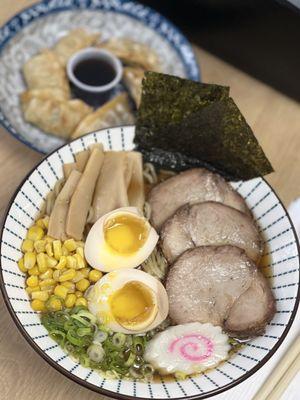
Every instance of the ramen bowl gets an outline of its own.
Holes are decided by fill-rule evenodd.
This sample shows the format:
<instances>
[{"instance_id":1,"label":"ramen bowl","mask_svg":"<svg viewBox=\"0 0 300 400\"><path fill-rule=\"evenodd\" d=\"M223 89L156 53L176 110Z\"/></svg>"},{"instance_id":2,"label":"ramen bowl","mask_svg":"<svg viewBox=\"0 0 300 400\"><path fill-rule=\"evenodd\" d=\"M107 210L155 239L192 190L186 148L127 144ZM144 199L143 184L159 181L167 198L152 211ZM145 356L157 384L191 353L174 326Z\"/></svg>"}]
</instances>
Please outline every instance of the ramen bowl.
<instances>
[{"instance_id":1,"label":"ramen bowl","mask_svg":"<svg viewBox=\"0 0 300 400\"><path fill-rule=\"evenodd\" d=\"M181 380L158 378L151 382L142 382L126 379L111 379L102 376L96 371L82 366L62 350L56 342L50 338L40 319L39 314L32 310L25 287L24 276L18 268L17 262L22 254L20 248L27 231L38 214L47 194L63 175L62 164L73 161L75 153L81 151L94 143L102 143L105 150L130 150L134 148L134 126L124 126L91 133L63 146L42 160L24 179L16 191L9 204L4 220L1 237L1 287L6 305L16 325L28 343L49 364L67 377L81 385L101 394L118 399L138 398L143 399L203 399L225 391L237 385L258 371L277 350L286 336L293 322L299 302L299 249L293 226L283 205L269 184L262 178L232 183L232 185L244 198L258 225L265 245L261 268L268 277L277 305L277 311L272 320L267 326L264 334L247 342L226 361L213 370Z\"/></svg>"}]
</instances>

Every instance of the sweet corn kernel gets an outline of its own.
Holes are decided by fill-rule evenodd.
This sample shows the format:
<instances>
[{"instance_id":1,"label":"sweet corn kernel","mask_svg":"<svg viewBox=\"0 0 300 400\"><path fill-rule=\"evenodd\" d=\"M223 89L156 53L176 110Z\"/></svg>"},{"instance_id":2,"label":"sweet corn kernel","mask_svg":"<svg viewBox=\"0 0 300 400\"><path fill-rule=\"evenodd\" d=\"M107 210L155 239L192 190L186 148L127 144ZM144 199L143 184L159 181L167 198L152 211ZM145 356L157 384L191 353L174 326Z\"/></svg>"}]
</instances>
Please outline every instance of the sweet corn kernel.
<instances>
[{"instance_id":1,"label":"sweet corn kernel","mask_svg":"<svg viewBox=\"0 0 300 400\"><path fill-rule=\"evenodd\" d=\"M48 310L53 311L57 311L62 310L63 306L63 301L55 296L51 296L48 301L47 304L47 306Z\"/></svg>"},{"instance_id":2,"label":"sweet corn kernel","mask_svg":"<svg viewBox=\"0 0 300 400\"><path fill-rule=\"evenodd\" d=\"M34 299L31 303L31 308L35 311L45 311L46 309L45 302L38 299Z\"/></svg>"},{"instance_id":3,"label":"sweet corn kernel","mask_svg":"<svg viewBox=\"0 0 300 400\"><path fill-rule=\"evenodd\" d=\"M24 267L29 270L30 269L34 267L36 262L36 254L32 252L26 252L24 256Z\"/></svg>"},{"instance_id":4,"label":"sweet corn kernel","mask_svg":"<svg viewBox=\"0 0 300 400\"><path fill-rule=\"evenodd\" d=\"M40 253L45 252L46 241L44 240L38 240L34 242L34 248L37 253Z\"/></svg>"},{"instance_id":5,"label":"sweet corn kernel","mask_svg":"<svg viewBox=\"0 0 300 400\"><path fill-rule=\"evenodd\" d=\"M21 272L26 273L27 271L27 270L24 265L24 260L22 257L18 262L18 266Z\"/></svg>"},{"instance_id":6,"label":"sweet corn kernel","mask_svg":"<svg viewBox=\"0 0 300 400\"><path fill-rule=\"evenodd\" d=\"M54 254L53 253L52 243L46 243L45 248L46 252L49 257L53 257Z\"/></svg>"},{"instance_id":7,"label":"sweet corn kernel","mask_svg":"<svg viewBox=\"0 0 300 400\"><path fill-rule=\"evenodd\" d=\"M58 263L58 261L53 257L47 256L46 259L46 263L49 268L54 268Z\"/></svg>"},{"instance_id":8,"label":"sweet corn kernel","mask_svg":"<svg viewBox=\"0 0 300 400\"><path fill-rule=\"evenodd\" d=\"M73 282L67 281L65 282L63 282L62 285L66 287L67 289L68 287L68 293L75 293L75 284Z\"/></svg>"},{"instance_id":9,"label":"sweet corn kernel","mask_svg":"<svg viewBox=\"0 0 300 400\"><path fill-rule=\"evenodd\" d=\"M64 299L65 299L68 293L68 288L64 287L66 286L61 285L57 285L54 290L54 294Z\"/></svg>"},{"instance_id":10,"label":"sweet corn kernel","mask_svg":"<svg viewBox=\"0 0 300 400\"><path fill-rule=\"evenodd\" d=\"M44 229L47 229L49 224L49 217L47 216L43 217L45 218L41 218L36 221L36 225L37 225Z\"/></svg>"},{"instance_id":11,"label":"sweet corn kernel","mask_svg":"<svg viewBox=\"0 0 300 400\"><path fill-rule=\"evenodd\" d=\"M44 237L44 239L46 242L47 243L52 243L55 239L47 235Z\"/></svg>"},{"instance_id":12,"label":"sweet corn kernel","mask_svg":"<svg viewBox=\"0 0 300 400\"><path fill-rule=\"evenodd\" d=\"M80 291L75 291L75 294L77 298L79 298L83 296L83 293Z\"/></svg>"},{"instance_id":13,"label":"sweet corn kernel","mask_svg":"<svg viewBox=\"0 0 300 400\"><path fill-rule=\"evenodd\" d=\"M60 283L61 282L64 282L70 280L71 280L75 277L76 273L75 269L69 269L65 272L63 272L59 278Z\"/></svg>"},{"instance_id":14,"label":"sweet corn kernel","mask_svg":"<svg viewBox=\"0 0 300 400\"><path fill-rule=\"evenodd\" d=\"M43 218L43 222L46 229L48 229L49 223L49 218L50 220L49 216L46 216Z\"/></svg>"},{"instance_id":15,"label":"sweet corn kernel","mask_svg":"<svg viewBox=\"0 0 300 400\"><path fill-rule=\"evenodd\" d=\"M28 294L32 294L33 292L40 291L40 286L36 286L32 287L28 287L25 289Z\"/></svg>"},{"instance_id":16,"label":"sweet corn kernel","mask_svg":"<svg viewBox=\"0 0 300 400\"><path fill-rule=\"evenodd\" d=\"M75 251L77 246L75 240L73 239L68 239L64 241L64 245L66 249L70 252Z\"/></svg>"},{"instance_id":17,"label":"sweet corn kernel","mask_svg":"<svg viewBox=\"0 0 300 400\"><path fill-rule=\"evenodd\" d=\"M62 255L64 256L68 256L70 254L68 250L65 246L64 244L62 247Z\"/></svg>"},{"instance_id":18,"label":"sweet corn kernel","mask_svg":"<svg viewBox=\"0 0 300 400\"><path fill-rule=\"evenodd\" d=\"M66 257L67 261L67 266L68 268L77 269L77 264L76 259L72 256L68 256Z\"/></svg>"},{"instance_id":19,"label":"sweet corn kernel","mask_svg":"<svg viewBox=\"0 0 300 400\"><path fill-rule=\"evenodd\" d=\"M101 271L94 269L90 271L88 277L91 282L97 282L103 275Z\"/></svg>"},{"instance_id":20,"label":"sweet corn kernel","mask_svg":"<svg viewBox=\"0 0 300 400\"><path fill-rule=\"evenodd\" d=\"M61 256L59 261L58 264L55 265L55 267L57 270L61 270L65 268L67 264L67 260L66 256Z\"/></svg>"},{"instance_id":21,"label":"sweet corn kernel","mask_svg":"<svg viewBox=\"0 0 300 400\"><path fill-rule=\"evenodd\" d=\"M55 270L53 273L52 277L55 281L59 281L59 279L61 272L59 270Z\"/></svg>"},{"instance_id":22,"label":"sweet corn kernel","mask_svg":"<svg viewBox=\"0 0 300 400\"><path fill-rule=\"evenodd\" d=\"M79 299L78 297L75 303L76 306L83 306L87 307L87 301L84 297L80 297Z\"/></svg>"},{"instance_id":23,"label":"sweet corn kernel","mask_svg":"<svg viewBox=\"0 0 300 400\"><path fill-rule=\"evenodd\" d=\"M43 301L47 301L49 297L49 295L47 291L34 291L32 294L32 299L37 299Z\"/></svg>"},{"instance_id":24,"label":"sweet corn kernel","mask_svg":"<svg viewBox=\"0 0 300 400\"><path fill-rule=\"evenodd\" d=\"M73 257L74 257L76 261L77 269L82 269L86 267L86 265L85 260L81 257L82 256L78 254L74 254Z\"/></svg>"},{"instance_id":25,"label":"sweet corn kernel","mask_svg":"<svg viewBox=\"0 0 300 400\"><path fill-rule=\"evenodd\" d=\"M35 275L39 275L40 272L37 266L36 264L36 266L28 270L28 273L30 276Z\"/></svg>"},{"instance_id":26,"label":"sweet corn kernel","mask_svg":"<svg viewBox=\"0 0 300 400\"><path fill-rule=\"evenodd\" d=\"M43 219L42 218L38 219L35 223L37 225L43 229L44 229Z\"/></svg>"},{"instance_id":27,"label":"sweet corn kernel","mask_svg":"<svg viewBox=\"0 0 300 400\"><path fill-rule=\"evenodd\" d=\"M77 247L81 247L84 248L84 242L82 241L77 241L76 243Z\"/></svg>"},{"instance_id":28,"label":"sweet corn kernel","mask_svg":"<svg viewBox=\"0 0 300 400\"><path fill-rule=\"evenodd\" d=\"M62 256L62 244L60 240L54 240L52 243L53 248L54 258L59 261L61 256Z\"/></svg>"},{"instance_id":29,"label":"sweet corn kernel","mask_svg":"<svg viewBox=\"0 0 300 400\"><path fill-rule=\"evenodd\" d=\"M84 278L85 278L81 271L80 269L80 271L76 271L76 273L73 279L72 278L72 282L76 283L83 279Z\"/></svg>"},{"instance_id":30,"label":"sweet corn kernel","mask_svg":"<svg viewBox=\"0 0 300 400\"><path fill-rule=\"evenodd\" d=\"M80 270L81 274L82 273L85 278L87 278L89 274L90 270L91 269L87 267Z\"/></svg>"},{"instance_id":31,"label":"sweet corn kernel","mask_svg":"<svg viewBox=\"0 0 300 400\"><path fill-rule=\"evenodd\" d=\"M39 281L38 282L38 277L34 275L32 276L31 276L28 278L27 278L26 282L27 286L32 287L34 287L38 285Z\"/></svg>"},{"instance_id":32,"label":"sweet corn kernel","mask_svg":"<svg viewBox=\"0 0 300 400\"><path fill-rule=\"evenodd\" d=\"M81 247L77 247L76 252L76 254L80 255L84 260L84 249Z\"/></svg>"},{"instance_id":33,"label":"sweet corn kernel","mask_svg":"<svg viewBox=\"0 0 300 400\"><path fill-rule=\"evenodd\" d=\"M45 291L50 295L54 293L54 289L55 287L54 285L51 285L47 286L41 287L41 291Z\"/></svg>"},{"instance_id":34,"label":"sweet corn kernel","mask_svg":"<svg viewBox=\"0 0 300 400\"><path fill-rule=\"evenodd\" d=\"M43 280L52 278L53 274L53 270L50 268L48 268L45 272L40 275L39 278Z\"/></svg>"},{"instance_id":35,"label":"sweet corn kernel","mask_svg":"<svg viewBox=\"0 0 300 400\"><path fill-rule=\"evenodd\" d=\"M37 257L37 264L40 272L42 273L46 271L48 267L47 268L46 258L46 254L44 253L38 253L36 259Z\"/></svg>"},{"instance_id":36,"label":"sweet corn kernel","mask_svg":"<svg viewBox=\"0 0 300 400\"><path fill-rule=\"evenodd\" d=\"M33 241L29 239L25 239L22 244L21 248L22 252L33 252L34 250L34 245Z\"/></svg>"},{"instance_id":37,"label":"sweet corn kernel","mask_svg":"<svg viewBox=\"0 0 300 400\"><path fill-rule=\"evenodd\" d=\"M27 234L27 239L34 241L42 239L44 235L44 231L41 227L37 225L34 225L28 229Z\"/></svg>"},{"instance_id":38,"label":"sweet corn kernel","mask_svg":"<svg viewBox=\"0 0 300 400\"><path fill-rule=\"evenodd\" d=\"M76 286L77 290L84 292L90 285L90 282L86 279L81 279L80 281L76 283Z\"/></svg>"},{"instance_id":39,"label":"sweet corn kernel","mask_svg":"<svg viewBox=\"0 0 300 400\"><path fill-rule=\"evenodd\" d=\"M40 287L43 288L55 285L55 283L56 283L54 279L50 278L49 279L41 280L39 283Z\"/></svg>"},{"instance_id":40,"label":"sweet corn kernel","mask_svg":"<svg viewBox=\"0 0 300 400\"><path fill-rule=\"evenodd\" d=\"M74 294L68 294L66 297L65 302L65 306L68 308L72 308L74 306L77 299L76 295Z\"/></svg>"}]
</instances>

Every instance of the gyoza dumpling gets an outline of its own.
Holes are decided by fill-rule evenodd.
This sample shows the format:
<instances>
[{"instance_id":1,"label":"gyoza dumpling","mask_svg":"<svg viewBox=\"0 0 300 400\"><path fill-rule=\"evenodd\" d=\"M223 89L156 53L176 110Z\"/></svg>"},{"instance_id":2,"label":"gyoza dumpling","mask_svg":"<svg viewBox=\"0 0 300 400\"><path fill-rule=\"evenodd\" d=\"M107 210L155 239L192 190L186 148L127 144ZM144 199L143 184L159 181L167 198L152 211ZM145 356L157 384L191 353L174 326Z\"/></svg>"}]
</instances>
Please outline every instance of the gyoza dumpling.
<instances>
[{"instance_id":1,"label":"gyoza dumpling","mask_svg":"<svg viewBox=\"0 0 300 400\"><path fill-rule=\"evenodd\" d=\"M141 98L142 88L142 80L144 76L144 70L140 68L134 67L125 67L123 70L123 80L125 85L129 91L136 104L137 107L139 107Z\"/></svg>"},{"instance_id":2,"label":"gyoza dumpling","mask_svg":"<svg viewBox=\"0 0 300 400\"><path fill-rule=\"evenodd\" d=\"M25 120L37 126L44 131L64 138L68 138L80 121L93 110L91 108L81 100L77 100L59 101L51 99L46 100L37 96L30 98L27 96L21 96L21 103Z\"/></svg>"},{"instance_id":3,"label":"gyoza dumpling","mask_svg":"<svg viewBox=\"0 0 300 400\"><path fill-rule=\"evenodd\" d=\"M72 55L76 52L86 47L88 47L96 43L99 38L99 33L89 33L85 30L81 28L78 28L71 31L66 35L61 38L53 48L53 50L58 56L62 64L62 65L66 65L67 62Z\"/></svg>"},{"instance_id":4,"label":"gyoza dumpling","mask_svg":"<svg viewBox=\"0 0 300 400\"><path fill-rule=\"evenodd\" d=\"M73 133L71 138L76 138L90 132L109 127L134 123L134 117L130 109L130 106L127 94L125 93L121 93L109 101L92 113L86 116L79 124Z\"/></svg>"},{"instance_id":5,"label":"gyoza dumpling","mask_svg":"<svg viewBox=\"0 0 300 400\"><path fill-rule=\"evenodd\" d=\"M153 71L160 72L161 68L161 64L156 52L146 45L132 40L127 38L113 38L99 44L99 48L100 47L109 51L122 60L126 64L131 65L138 66L144 69Z\"/></svg>"},{"instance_id":6,"label":"gyoza dumpling","mask_svg":"<svg viewBox=\"0 0 300 400\"><path fill-rule=\"evenodd\" d=\"M64 91L58 88L53 88L49 87L51 88L34 89L28 90L22 93L20 97L21 97L21 101L23 104L27 103L32 99L36 97L40 99L41 100L51 100L62 101L66 100Z\"/></svg>"},{"instance_id":7,"label":"gyoza dumpling","mask_svg":"<svg viewBox=\"0 0 300 400\"><path fill-rule=\"evenodd\" d=\"M70 90L69 85L66 74L65 69L60 62L58 56L53 51L45 50L33 57L26 62L23 67L23 71L25 80L29 89L59 88L65 95L65 99L68 99L70 96Z\"/></svg>"}]
</instances>

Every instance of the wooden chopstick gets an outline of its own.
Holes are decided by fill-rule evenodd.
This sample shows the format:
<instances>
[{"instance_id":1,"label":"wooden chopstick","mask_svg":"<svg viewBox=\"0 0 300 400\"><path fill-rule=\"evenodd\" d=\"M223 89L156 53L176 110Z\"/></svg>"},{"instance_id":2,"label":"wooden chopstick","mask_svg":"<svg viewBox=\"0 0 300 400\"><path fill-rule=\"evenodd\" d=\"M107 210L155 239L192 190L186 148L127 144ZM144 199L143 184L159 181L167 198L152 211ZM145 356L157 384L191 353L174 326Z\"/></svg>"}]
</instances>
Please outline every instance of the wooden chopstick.
<instances>
[{"instance_id":1,"label":"wooden chopstick","mask_svg":"<svg viewBox=\"0 0 300 400\"><path fill-rule=\"evenodd\" d=\"M300 369L300 353L299 353L295 360L291 364L286 372L274 388L266 400L280 400L282 395L289 384Z\"/></svg>"},{"instance_id":2,"label":"wooden chopstick","mask_svg":"<svg viewBox=\"0 0 300 400\"><path fill-rule=\"evenodd\" d=\"M270 400L268 397L272 391L279 382L283 376L288 370L299 355L300 353L300 334L294 341L288 349L285 355L281 359L266 381L252 400ZM290 381L284 380L282 384L287 384ZM297 360L295 364L295 368L299 365Z\"/></svg>"}]
</instances>

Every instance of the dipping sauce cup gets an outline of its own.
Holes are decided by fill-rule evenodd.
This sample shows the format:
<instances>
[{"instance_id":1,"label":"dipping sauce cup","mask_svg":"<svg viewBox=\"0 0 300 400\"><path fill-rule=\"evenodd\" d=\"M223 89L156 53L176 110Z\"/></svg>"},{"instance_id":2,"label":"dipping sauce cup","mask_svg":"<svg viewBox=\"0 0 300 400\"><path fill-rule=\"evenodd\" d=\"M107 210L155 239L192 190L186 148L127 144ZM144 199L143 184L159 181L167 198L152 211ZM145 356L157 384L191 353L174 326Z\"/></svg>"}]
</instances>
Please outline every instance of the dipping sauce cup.
<instances>
[{"instance_id":1,"label":"dipping sauce cup","mask_svg":"<svg viewBox=\"0 0 300 400\"><path fill-rule=\"evenodd\" d=\"M108 100L112 91L121 80L123 71L122 65L119 59L109 52L105 50L94 48L86 48L72 55L67 64L67 74L69 79L72 84L75 96L80 98L94 106L99 106Z\"/></svg>"}]
</instances>

